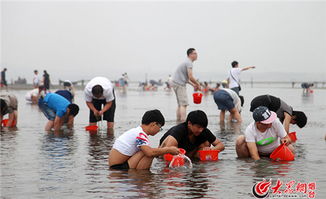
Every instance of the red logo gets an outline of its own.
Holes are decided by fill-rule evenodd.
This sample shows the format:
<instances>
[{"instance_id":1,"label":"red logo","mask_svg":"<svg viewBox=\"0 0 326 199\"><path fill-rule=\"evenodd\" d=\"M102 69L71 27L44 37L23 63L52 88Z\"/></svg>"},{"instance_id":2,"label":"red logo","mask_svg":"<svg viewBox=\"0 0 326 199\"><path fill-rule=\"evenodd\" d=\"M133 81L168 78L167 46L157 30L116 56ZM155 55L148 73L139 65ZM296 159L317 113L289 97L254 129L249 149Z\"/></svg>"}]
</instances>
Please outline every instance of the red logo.
<instances>
[{"instance_id":1,"label":"red logo","mask_svg":"<svg viewBox=\"0 0 326 199\"><path fill-rule=\"evenodd\" d=\"M271 185L271 180L267 181L264 179L263 181L259 182L254 185L252 190L255 197L258 198L266 198L269 194L269 188Z\"/></svg>"}]
</instances>

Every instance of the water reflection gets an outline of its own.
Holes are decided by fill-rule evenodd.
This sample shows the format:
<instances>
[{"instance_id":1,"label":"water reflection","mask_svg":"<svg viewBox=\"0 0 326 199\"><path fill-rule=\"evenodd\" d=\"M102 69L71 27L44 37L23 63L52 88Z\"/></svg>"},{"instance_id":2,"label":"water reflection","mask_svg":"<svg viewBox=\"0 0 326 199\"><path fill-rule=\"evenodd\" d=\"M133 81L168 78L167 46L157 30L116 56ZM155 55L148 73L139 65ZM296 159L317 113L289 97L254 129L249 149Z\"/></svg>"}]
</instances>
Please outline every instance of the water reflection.
<instances>
[{"instance_id":1,"label":"water reflection","mask_svg":"<svg viewBox=\"0 0 326 199\"><path fill-rule=\"evenodd\" d=\"M116 196L123 196L127 198L161 198L161 180L158 175L153 174L150 170L137 170L131 169L128 171L122 171L110 170L109 173L108 178L112 185L112 189ZM123 186L120 184L123 183Z\"/></svg>"}]
</instances>

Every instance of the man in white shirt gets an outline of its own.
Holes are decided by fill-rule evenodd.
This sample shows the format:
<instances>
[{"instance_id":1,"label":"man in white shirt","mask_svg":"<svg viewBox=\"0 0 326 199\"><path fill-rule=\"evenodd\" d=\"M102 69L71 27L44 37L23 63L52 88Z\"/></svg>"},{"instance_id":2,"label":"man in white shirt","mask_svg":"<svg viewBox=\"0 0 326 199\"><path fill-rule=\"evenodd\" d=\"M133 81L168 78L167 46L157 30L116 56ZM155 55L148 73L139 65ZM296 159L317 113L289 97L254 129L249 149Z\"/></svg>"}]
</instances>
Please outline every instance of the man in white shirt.
<instances>
[{"instance_id":1,"label":"man in white shirt","mask_svg":"<svg viewBox=\"0 0 326 199\"><path fill-rule=\"evenodd\" d=\"M242 68L239 68L239 65L237 61L234 61L231 63L232 67L232 68L229 73L228 80L229 84L229 88L233 90L239 95L240 89L241 91L240 82L240 73L243 71L250 69L254 69L256 67L254 66L250 66Z\"/></svg>"},{"instance_id":2,"label":"man in white shirt","mask_svg":"<svg viewBox=\"0 0 326 199\"><path fill-rule=\"evenodd\" d=\"M269 156L281 143L285 143L294 153L294 149L291 143L290 145L291 141L284 128L282 124L278 118L275 112L271 111L265 106L258 106L253 112L253 117L255 121L253 122L246 128L244 136L242 135L237 138L236 145L236 151L239 158L245 158L250 157L255 160L259 160L261 156Z\"/></svg>"},{"instance_id":3,"label":"man in white shirt","mask_svg":"<svg viewBox=\"0 0 326 199\"><path fill-rule=\"evenodd\" d=\"M102 118L107 121L107 127L108 131L112 131L114 126L114 115L116 106L115 101L115 96L112 83L111 84L110 80L104 77L95 77L87 84L84 90L85 98L87 106L90 110L89 121L89 125L95 125ZM103 104L103 109L102 107Z\"/></svg>"}]
</instances>

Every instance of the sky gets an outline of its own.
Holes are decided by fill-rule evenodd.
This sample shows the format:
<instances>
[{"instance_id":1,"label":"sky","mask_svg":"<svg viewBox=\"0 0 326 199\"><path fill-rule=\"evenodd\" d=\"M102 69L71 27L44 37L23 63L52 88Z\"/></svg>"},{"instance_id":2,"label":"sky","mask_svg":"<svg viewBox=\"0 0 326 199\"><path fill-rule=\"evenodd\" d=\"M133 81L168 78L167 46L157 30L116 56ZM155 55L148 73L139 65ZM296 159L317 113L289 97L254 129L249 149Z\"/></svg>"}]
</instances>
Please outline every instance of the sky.
<instances>
[{"instance_id":1,"label":"sky","mask_svg":"<svg viewBox=\"0 0 326 199\"><path fill-rule=\"evenodd\" d=\"M326 81L326 1L229 1L164 1L158 2L146 1L30 1L1 1L1 50L0 65L2 70L6 66L8 80L24 77L31 84L34 68L40 71L47 70L53 83L66 79L74 81L82 79L88 80L96 76L105 76L112 80L118 79L122 73L127 72L130 80L138 81L144 79L146 73L149 79L167 79L168 75L173 73L179 64L186 59L186 50L191 47L195 48L198 53L198 59L194 64L194 76L200 80L219 81L225 79L231 66L232 61L237 60L241 67L255 65L256 69L244 72L241 80L292 81Z\"/></svg>"}]
</instances>

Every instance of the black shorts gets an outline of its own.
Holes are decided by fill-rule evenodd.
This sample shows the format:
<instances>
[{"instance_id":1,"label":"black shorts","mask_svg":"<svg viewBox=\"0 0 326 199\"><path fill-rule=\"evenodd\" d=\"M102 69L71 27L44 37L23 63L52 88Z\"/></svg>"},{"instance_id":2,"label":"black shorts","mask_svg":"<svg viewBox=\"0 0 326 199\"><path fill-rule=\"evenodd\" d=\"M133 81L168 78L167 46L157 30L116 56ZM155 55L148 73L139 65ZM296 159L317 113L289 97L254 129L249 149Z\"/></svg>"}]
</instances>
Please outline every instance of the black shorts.
<instances>
[{"instance_id":1,"label":"black shorts","mask_svg":"<svg viewBox=\"0 0 326 199\"><path fill-rule=\"evenodd\" d=\"M108 122L114 122L114 117L116 106L115 99L114 99L110 108L105 112L104 112L103 116L103 120L106 120ZM103 106L107 103L105 99L100 99L102 100L97 99L93 99L92 102L94 106L97 110L101 110L102 108L102 104ZM93 111L91 109L90 111L89 118L89 122L92 123L94 123L101 120L101 118L96 118Z\"/></svg>"},{"instance_id":2,"label":"black shorts","mask_svg":"<svg viewBox=\"0 0 326 199\"><path fill-rule=\"evenodd\" d=\"M121 170L128 170L130 168L128 162L128 161L125 162L121 164L118 164L110 166L110 169Z\"/></svg>"}]
</instances>

